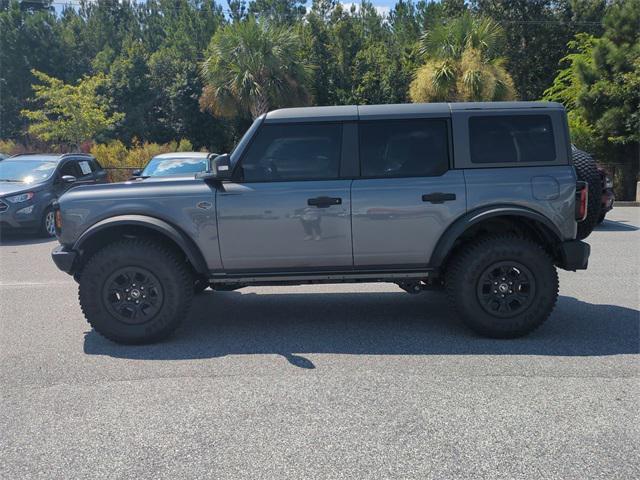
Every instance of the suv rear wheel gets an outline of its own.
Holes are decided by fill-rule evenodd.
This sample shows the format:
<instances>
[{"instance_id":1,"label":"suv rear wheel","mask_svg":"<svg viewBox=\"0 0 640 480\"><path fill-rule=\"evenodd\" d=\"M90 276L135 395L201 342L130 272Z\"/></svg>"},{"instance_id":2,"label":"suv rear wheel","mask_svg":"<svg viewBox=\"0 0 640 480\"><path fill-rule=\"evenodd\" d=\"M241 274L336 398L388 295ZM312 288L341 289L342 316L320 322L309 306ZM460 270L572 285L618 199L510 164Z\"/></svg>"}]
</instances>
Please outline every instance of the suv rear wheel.
<instances>
[{"instance_id":1,"label":"suv rear wheel","mask_svg":"<svg viewBox=\"0 0 640 480\"><path fill-rule=\"evenodd\" d=\"M480 334L495 338L513 338L525 335L538 327L548 318L556 303L558 294L558 279L556 270L550 257L539 245L525 238L507 235L486 237L467 246L451 260L446 273L446 287L449 299L453 307L468 326Z\"/></svg>"},{"instance_id":2,"label":"suv rear wheel","mask_svg":"<svg viewBox=\"0 0 640 480\"><path fill-rule=\"evenodd\" d=\"M157 242L139 239L127 239L112 244L99 251L89 259L83 270L79 285L79 299L82 310L87 320L96 331L105 337L118 343L135 344L154 342L165 338L176 329L187 314L193 295L193 278L185 262L171 249Z\"/></svg>"}]
</instances>

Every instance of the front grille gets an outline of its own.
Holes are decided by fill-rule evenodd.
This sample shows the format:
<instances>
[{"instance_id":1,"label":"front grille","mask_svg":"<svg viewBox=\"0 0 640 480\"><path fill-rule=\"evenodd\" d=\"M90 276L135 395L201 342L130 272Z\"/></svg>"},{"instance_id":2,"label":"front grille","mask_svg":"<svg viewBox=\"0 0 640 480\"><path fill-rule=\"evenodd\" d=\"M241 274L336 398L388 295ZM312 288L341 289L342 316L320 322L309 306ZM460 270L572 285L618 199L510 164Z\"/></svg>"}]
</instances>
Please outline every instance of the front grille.
<instances>
[{"instance_id":1,"label":"front grille","mask_svg":"<svg viewBox=\"0 0 640 480\"><path fill-rule=\"evenodd\" d=\"M1 200L0 201L0 212L3 212L7 210L8 208L8 204L7 204Z\"/></svg>"}]
</instances>

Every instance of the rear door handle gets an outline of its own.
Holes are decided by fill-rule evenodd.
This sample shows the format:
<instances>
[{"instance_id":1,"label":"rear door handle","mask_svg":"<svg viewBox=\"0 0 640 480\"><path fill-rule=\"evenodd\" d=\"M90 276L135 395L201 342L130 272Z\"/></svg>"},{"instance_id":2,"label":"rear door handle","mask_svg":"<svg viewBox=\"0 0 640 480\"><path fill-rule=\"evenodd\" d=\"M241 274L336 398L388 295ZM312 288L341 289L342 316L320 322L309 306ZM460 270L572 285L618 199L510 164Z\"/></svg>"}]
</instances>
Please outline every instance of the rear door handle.
<instances>
[{"instance_id":1,"label":"rear door handle","mask_svg":"<svg viewBox=\"0 0 640 480\"><path fill-rule=\"evenodd\" d=\"M439 204L443 203L447 201L452 201L456 200L456 193L443 193L437 192L435 193L426 194L422 195L422 202L429 202L435 204Z\"/></svg>"},{"instance_id":2,"label":"rear door handle","mask_svg":"<svg viewBox=\"0 0 640 480\"><path fill-rule=\"evenodd\" d=\"M315 206L318 208L327 208L333 205L342 205L342 199L334 197L318 197L316 198L311 198L306 201L309 206Z\"/></svg>"}]
</instances>

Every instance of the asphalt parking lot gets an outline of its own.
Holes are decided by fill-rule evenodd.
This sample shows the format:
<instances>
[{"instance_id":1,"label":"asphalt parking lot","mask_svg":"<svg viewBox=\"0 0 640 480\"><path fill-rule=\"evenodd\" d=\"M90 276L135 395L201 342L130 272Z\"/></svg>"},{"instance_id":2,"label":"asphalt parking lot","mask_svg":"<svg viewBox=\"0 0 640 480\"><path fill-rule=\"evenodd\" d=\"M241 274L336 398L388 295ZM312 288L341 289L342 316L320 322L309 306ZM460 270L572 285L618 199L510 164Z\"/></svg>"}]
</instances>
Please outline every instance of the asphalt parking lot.
<instances>
[{"instance_id":1,"label":"asphalt parking lot","mask_svg":"<svg viewBox=\"0 0 640 480\"><path fill-rule=\"evenodd\" d=\"M234 292L209 292L199 297L183 328L169 341L152 346L128 347L111 344L89 329L78 307L76 283L54 267L48 254L56 242L26 237L3 237L0 243L0 379L2 402L0 409L0 478L262 478L266 479L355 478L554 478L563 479L640 478L640 297L640 208L619 207L590 238L593 259L587 272L561 272L560 302L549 321L531 336L510 342L476 338L452 318L442 294L432 292L412 296L389 284L334 285L305 287L247 288Z\"/></svg>"}]
</instances>

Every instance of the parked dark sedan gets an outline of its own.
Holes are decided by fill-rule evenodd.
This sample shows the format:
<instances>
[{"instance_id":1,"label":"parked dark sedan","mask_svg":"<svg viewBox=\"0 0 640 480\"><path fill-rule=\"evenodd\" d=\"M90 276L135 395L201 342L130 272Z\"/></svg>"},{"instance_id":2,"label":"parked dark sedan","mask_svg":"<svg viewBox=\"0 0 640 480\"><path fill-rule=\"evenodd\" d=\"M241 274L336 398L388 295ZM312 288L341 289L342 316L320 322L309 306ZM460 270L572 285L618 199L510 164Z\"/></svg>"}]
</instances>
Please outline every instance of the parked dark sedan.
<instances>
[{"instance_id":1,"label":"parked dark sedan","mask_svg":"<svg viewBox=\"0 0 640 480\"><path fill-rule=\"evenodd\" d=\"M25 230L38 233L46 237L55 236L55 225L52 204L60 195L73 186L85 184L104 183L106 179L106 173L92 155L74 153L72 154L39 154L19 155L7 158L0 162L0 231L11 230Z\"/></svg>"}]
</instances>

